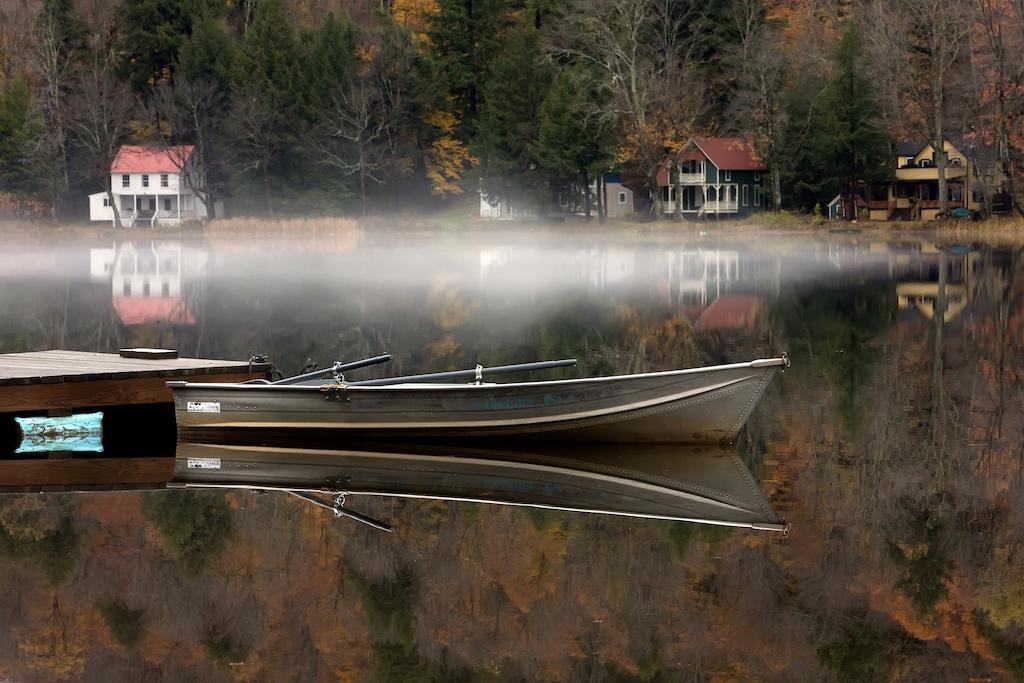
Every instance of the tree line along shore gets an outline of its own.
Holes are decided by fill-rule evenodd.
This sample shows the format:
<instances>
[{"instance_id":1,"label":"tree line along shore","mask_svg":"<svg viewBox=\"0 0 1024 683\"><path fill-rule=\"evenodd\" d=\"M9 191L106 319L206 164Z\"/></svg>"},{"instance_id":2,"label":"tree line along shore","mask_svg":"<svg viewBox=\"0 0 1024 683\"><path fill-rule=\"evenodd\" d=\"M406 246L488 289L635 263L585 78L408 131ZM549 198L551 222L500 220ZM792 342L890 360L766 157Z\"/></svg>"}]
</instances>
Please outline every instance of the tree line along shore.
<instances>
[{"instance_id":1,"label":"tree line along shore","mask_svg":"<svg viewBox=\"0 0 1024 683\"><path fill-rule=\"evenodd\" d=\"M801 0L734 0L708 4L693 0L383 0L239 0L44 0L40 5L0 5L0 216L82 219L87 210L86 196L109 185L111 164L122 145L194 146L207 205L225 202L231 215L389 214L448 210L467 194L514 200L539 212L603 213L590 200L608 172L616 173L638 198L638 213L659 215L659 170L674 170L676 156L694 136L711 135L745 140L764 166L764 207L801 214L828 213L827 204L841 198L849 218L864 217L874 188L894 178L895 160L907 145L942 147L952 139L978 178L971 191L980 214L1015 210L1024 136L1024 9L1010 0L899 0L824 4ZM945 180L948 154L933 154L938 186L929 202L957 201ZM895 194L887 217L897 215Z\"/></svg>"}]
</instances>

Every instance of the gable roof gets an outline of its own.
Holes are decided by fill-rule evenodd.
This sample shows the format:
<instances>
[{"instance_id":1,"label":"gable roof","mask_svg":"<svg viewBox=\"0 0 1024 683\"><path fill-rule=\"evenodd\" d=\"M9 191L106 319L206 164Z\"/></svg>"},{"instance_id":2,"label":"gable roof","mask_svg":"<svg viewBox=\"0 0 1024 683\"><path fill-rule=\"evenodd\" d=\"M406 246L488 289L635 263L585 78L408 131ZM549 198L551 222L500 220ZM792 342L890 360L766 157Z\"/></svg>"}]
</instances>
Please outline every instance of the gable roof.
<instances>
[{"instance_id":1,"label":"gable roof","mask_svg":"<svg viewBox=\"0 0 1024 683\"><path fill-rule=\"evenodd\" d=\"M162 147L154 147L123 145L119 150L111 166L111 173L178 173L191 156L194 150L194 145L189 145Z\"/></svg>"},{"instance_id":2,"label":"gable roof","mask_svg":"<svg viewBox=\"0 0 1024 683\"><path fill-rule=\"evenodd\" d=\"M764 171L768 170L764 163L760 160L751 145L741 138L709 137L696 137L691 140L720 170L745 170Z\"/></svg>"},{"instance_id":3,"label":"gable roof","mask_svg":"<svg viewBox=\"0 0 1024 683\"><path fill-rule=\"evenodd\" d=\"M957 151L966 156L971 150L983 149L989 145L977 140L969 140L961 136L951 134L944 137L944 142L950 145ZM897 156L916 156L929 146L932 145L932 139L915 142L904 141L897 144Z\"/></svg>"},{"instance_id":4,"label":"gable roof","mask_svg":"<svg viewBox=\"0 0 1024 683\"><path fill-rule=\"evenodd\" d=\"M918 152L922 150L929 143L902 141L897 144L897 156L916 156Z\"/></svg>"}]
</instances>

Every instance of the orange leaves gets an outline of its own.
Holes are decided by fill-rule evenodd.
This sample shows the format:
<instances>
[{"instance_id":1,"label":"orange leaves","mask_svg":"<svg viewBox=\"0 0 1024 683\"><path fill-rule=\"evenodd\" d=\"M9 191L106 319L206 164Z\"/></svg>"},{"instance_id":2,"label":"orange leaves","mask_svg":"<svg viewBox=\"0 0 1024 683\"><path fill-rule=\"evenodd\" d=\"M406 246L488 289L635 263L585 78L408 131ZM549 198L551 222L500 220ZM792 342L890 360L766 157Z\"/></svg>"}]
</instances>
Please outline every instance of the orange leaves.
<instances>
[{"instance_id":1,"label":"orange leaves","mask_svg":"<svg viewBox=\"0 0 1024 683\"><path fill-rule=\"evenodd\" d=\"M459 183L465 171L478 163L478 159L470 154L467 146L456 134L458 120L453 110L431 109L425 117L426 123L439 131L440 135L433 142L426 158L426 171L434 195L443 196L462 193L463 189Z\"/></svg>"},{"instance_id":2,"label":"orange leaves","mask_svg":"<svg viewBox=\"0 0 1024 683\"><path fill-rule=\"evenodd\" d=\"M410 29L422 40L426 40L425 33L429 17L437 13L438 9L437 0L392 0L390 7L391 14L397 24Z\"/></svg>"},{"instance_id":3,"label":"orange leaves","mask_svg":"<svg viewBox=\"0 0 1024 683\"><path fill-rule=\"evenodd\" d=\"M466 323L470 318L475 308L473 304L466 302L464 295L457 278L451 278L437 277L431 287L427 302L430 310L434 311L433 322L442 330L448 332L453 331Z\"/></svg>"},{"instance_id":4,"label":"orange leaves","mask_svg":"<svg viewBox=\"0 0 1024 683\"><path fill-rule=\"evenodd\" d=\"M460 347L457 337L453 334L449 333L440 338L429 343L425 348L429 356L434 359L443 359L452 357L456 354Z\"/></svg>"},{"instance_id":5,"label":"orange leaves","mask_svg":"<svg viewBox=\"0 0 1024 683\"><path fill-rule=\"evenodd\" d=\"M964 591L964 576L955 574L947 583L948 596L937 603L933 614L921 615L910 599L901 592L884 585L872 586L869 595L869 605L876 611L887 614L900 624L905 631L918 640L927 641L940 640L954 652L972 652L991 660L992 653L987 641L980 633L975 622L973 602Z\"/></svg>"}]
</instances>

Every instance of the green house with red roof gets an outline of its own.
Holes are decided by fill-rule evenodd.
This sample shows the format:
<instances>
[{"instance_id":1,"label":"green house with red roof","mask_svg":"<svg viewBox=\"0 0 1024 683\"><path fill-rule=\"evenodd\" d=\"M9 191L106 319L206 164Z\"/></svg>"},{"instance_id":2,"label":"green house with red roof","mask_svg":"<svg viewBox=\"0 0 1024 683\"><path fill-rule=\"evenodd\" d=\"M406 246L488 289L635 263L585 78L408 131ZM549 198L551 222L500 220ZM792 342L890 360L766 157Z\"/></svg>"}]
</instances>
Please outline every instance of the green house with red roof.
<instances>
[{"instance_id":1,"label":"green house with red roof","mask_svg":"<svg viewBox=\"0 0 1024 683\"><path fill-rule=\"evenodd\" d=\"M683 216L689 218L720 217L740 217L767 209L769 194L768 170L749 143L741 138L713 137L694 137L689 140L676 155L668 159L658 171L657 178L661 209L665 214L674 214L677 198Z\"/></svg>"}]
</instances>

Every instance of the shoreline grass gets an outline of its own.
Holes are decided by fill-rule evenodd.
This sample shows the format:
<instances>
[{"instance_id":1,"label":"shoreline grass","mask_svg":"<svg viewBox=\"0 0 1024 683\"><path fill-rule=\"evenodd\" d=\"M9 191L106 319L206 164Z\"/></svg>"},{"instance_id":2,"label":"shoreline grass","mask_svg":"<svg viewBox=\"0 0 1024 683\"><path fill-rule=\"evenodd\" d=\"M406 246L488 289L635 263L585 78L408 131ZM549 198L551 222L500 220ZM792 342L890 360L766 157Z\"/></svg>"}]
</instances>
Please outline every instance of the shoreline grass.
<instances>
[{"instance_id":1,"label":"shoreline grass","mask_svg":"<svg viewBox=\"0 0 1024 683\"><path fill-rule=\"evenodd\" d=\"M48 220L0 220L0 236L31 241L38 239L68 241L109 237L124 239L212 238L219 241L233 237L328 239L357 239L366 231L410 231L449 234L502 231L578 233L582 230L600 233L643 234L692 232L697 233L794 232L823 234L841 232L909 233L916 232L934 233L944 239L1011 239L1019 241L1024 235L1024 217L996 217L980 220L951 220L920 222L839 221L788 212L764 212L741 218L688 220L645 220L640 217L611 219L601 224L595 217L588 221L580 216L569 216L561 221L523 220L501 221L482 219L469 213L462 204L449 210L430 214L393 213L359 218L348 216L276 217L236 217L170 227L115 229L106 223L71 222L55 223Z\"/></svg>"}]
</instances>

